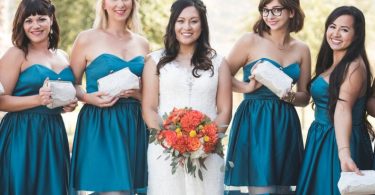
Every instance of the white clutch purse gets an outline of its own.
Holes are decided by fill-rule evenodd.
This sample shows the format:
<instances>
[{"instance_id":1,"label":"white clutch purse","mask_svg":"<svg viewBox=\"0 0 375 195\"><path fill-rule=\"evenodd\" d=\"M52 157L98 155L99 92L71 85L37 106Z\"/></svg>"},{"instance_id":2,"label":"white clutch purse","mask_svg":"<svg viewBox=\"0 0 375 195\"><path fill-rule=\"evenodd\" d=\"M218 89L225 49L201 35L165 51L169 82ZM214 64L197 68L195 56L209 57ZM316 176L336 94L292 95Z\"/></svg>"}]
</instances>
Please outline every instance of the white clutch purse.
<instances>
[{"instance_id":1,"label":"white clutch purse","mask_svg":"<svg viewBox=\"0 0 375 195\"><path fill-rule=\"evenodd\" d=\"M4 94L5 91L3 86L0 82L0 95Z\"/></svg>"},{"instance_id":2,"label":"white clutch purse","mask_svg":"<svg viewBox=\"0 0 375 195\"><path fill-rule=\"evenodd\" d=\"M269 89L279 97L282 98L285 94L291 90L293 80L286 74L283 71L276 67L268 61L267 61L262 60L256 67L253 71L252 73L255 77L256 80L261 83Z\"/></svg>"},{"instance_id":3,"label":"white clutch purse","mask_svg":"<svg viewBox=\"0 0 375 195\"><path fill-rule=\"evenodd\" d=\"M51 109L58 107L64 106L70 104L72 100L76 99L76 92L75 88L71 82L67 81L60 81L51 80L47 81L47 86L51 88L52 96L51 94L52 102L46 106Z\"/></svg>"},{"instance_id":4,"label":"white clutch purse","mask_svg":"<svg viewBox=\"0 0 375 195\"><path fill-rule=\"evenodd\" d=\"M98 91L104 92L109 94L108 95L109 97L113 97L117 96L124 90L134 89L138 89L140 88L139 84L139 80L138 76L131 72L129 68L127 67L120 70L106 76L99 79L98 80Z\"/></svg>"},{"instance_id":5,"label":"white clutch purse","mask_svg":"<svg viewBox=\"0 0 375 195\"><path fill-rule=\"evenodd\" d=\"M375 194L375 171L371 170L367 170L363 171L360 171L365 175L361 176L356 174L357 173L351 172L341 172L341 176L338 185L339 190L342 195L354 195Z\"/></svg>"}]
</instances>

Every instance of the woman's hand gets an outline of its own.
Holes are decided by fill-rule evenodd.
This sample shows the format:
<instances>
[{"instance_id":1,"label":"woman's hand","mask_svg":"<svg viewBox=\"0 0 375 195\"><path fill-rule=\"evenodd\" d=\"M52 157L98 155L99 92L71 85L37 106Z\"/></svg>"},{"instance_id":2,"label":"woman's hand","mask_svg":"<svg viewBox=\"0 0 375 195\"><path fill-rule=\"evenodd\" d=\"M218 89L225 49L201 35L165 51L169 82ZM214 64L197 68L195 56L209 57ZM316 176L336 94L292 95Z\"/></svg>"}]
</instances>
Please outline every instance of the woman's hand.
<instances>
[{"instance_id":1,"label":"woman's hand","mask_svg":"<svg viewBox=\"0 0 375 195\"><path fill-rule=\"evenodd\" d=\"M350 149L349 147L346 147L339 149L339 157L340 161L341 169L343 172L354 172L359 175L363 175L355 163L352 159L350 153Z\"/></svg>"},{"instance_id":2,"label":"woman's hand","mask_svg":"<svg viewBox=\"0 0 375 195\"><path fill-rule=\"evenodd\" d=\"M136 99L140 101L141 101L142 97L142 94L140 89L129 89L131 90L126 90L122 91L119 95L119 98L127 98L131 97Z\"/></svg>"},{"instance_id":3,"label":"woman's hand","mask_svg":"<svg viewBox=\"0 0 375 195\"><path fill-rule=\"evenodd\" d=\"M293 103L295 100L296 96L296 92L294 92L291 90L285 94L281 99L286 102L293 104Z\"/></svg>"},{"instance_id":4,"label":"woman's hand","mask_svg":"<svg viewBox=\"0 0 375 195\"><path fill-rule=\"evenodd\" d=\"M254 75L252 75L248 77L250 81L246 86L246 90L245 93L249 93L253 92L263 86L264 85L260 83L256 80Z\"/></svg>"},{"instance_id":5,"label":"woman's hand","mask_svg":"<svg viewBox=\"0 0 375 195\"><path fill-rule=\"evenodd\" d=\"M84 95L83 99L86 103L94 105L101 108L107 107L111 107L112 106L118 101L119 97L112 97L107 95L109 94L102 92L98 92L100 91L88 94L87 93L85 94Z\"/></svg>"},{"instance_id":6,"label":"woman's hand","mask_svg":"<svg viewBox=\"0 0 375 195\"><path fill-rule=\"evenodd\" d=\"M63 111L66 112L70 112L74 111L78 104L78 99L76 98L70 102L71 103L63 107Z\"/></svg>"},{"instance_id":7,"label":"woman's hand","mask_svg":"<svg viewBox=\"0 0 375 195\"><path fill-rule=\"evenodd\" d=\"M250 93L258 89L264 85L260 83L256 80L254 73L253 75L254 70L258 67L257 66L263 61L261 60L260 60L256 62L251 69L251 75L247 78L250 80L246 87L246 93Z\"/></svg>"},{"instance_id":8,"label":"woman's hand","mask_svg":"<svg viewBox=\"0 0 375 195\"><path fill-rule=\"evenodd\" d=\"M44 82L43 86L39 89L39 103L40 105L44 105L44 106L49 104L53 102L52 101L51 94L52 96L51 88L49 87L47 87L47 83L49 79L47 78Z\"/></svg>"}]
</instances>

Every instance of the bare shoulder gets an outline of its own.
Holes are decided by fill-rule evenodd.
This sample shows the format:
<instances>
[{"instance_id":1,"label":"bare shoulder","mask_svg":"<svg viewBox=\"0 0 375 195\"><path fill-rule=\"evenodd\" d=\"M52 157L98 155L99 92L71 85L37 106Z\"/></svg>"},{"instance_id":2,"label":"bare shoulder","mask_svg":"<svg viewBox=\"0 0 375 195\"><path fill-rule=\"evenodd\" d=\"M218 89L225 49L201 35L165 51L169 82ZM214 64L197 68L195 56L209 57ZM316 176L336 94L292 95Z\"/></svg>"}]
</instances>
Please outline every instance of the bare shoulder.
<instances>
[{"instance_id":1,"label":"bare shoulder","mask_svg":"<svg viewBox=\"0 0 375 195\"><path fill-rule=\"evenodd\" d=\"M244 34L239 40L241 42L245 44L253 44L261 40L262 38L262 37L255 33L251 32L248 32Z\"/></svg>"},{"instance_id":2,"label":"bare shoulder","mask_svg":"<svg viewBox=\"0 0 375 195\"><path fill-rule=\"evenodd\" d=\"M294 45L297 51L308 52L310 52L309 46L304 42L298 39L294 39L293 41L293 45Z\"/></svg>"},{"instance_id":3,"label":"bare shoulder","mask_svg":"<svg viewBox=\"0 0 375 195\"><path fill-rule=\"evenodd\" d=\"M348 67L348 74L351 74L358 71L360 74L364 74L363 76L367 75L366 74L366 67L364 62L362 58L363 57L359 57L357 58L351 62L350 63Z\"/></svg>"},{"instance_id":4,"label":"bare shoulder","mask_svg":"<svg viewBox=\"0 0 375 195\"><path fill-rule=\"evenodd\" d=\"M65 53L65 51L61 49L57 49L56 51L56 55L59 56L60 56L66 59L69 59L69 55L68 55L66 51Z\"/></svg>"},{"instance_id":5,"label":"bare shoulder","mask_svg":"<svg viewBox=\"0 0 375 195\"><path fill-rule=\"evenodd\" d=\"M147 39L143 36L139 34L135 33L132 34L134 38L142 47L143 48L148 51L149 51L149 43Z\"/></svg>"},{"instance_id":6,"label":"bare shoulder","mask_svg":"<svg viewBox=\"0 0 375 195\"><path fill-rule=\"evenodd\" d=\"M12 66L17 65L21 66L22 64L25 60L25 53L19 48L14 46L10 48L9 48L4 54L1 58L1 64L4 64L5 62L12 62ZM9 63L5 63L7 64Z\"/></svg>"},{"instance_id":7,"label":"bare shoulder","mask_svg":"<svg viewBox=\"0 0 375 195\"><path fill-rule=\"evenodd\" d=\"M57 49L56 51L56 55L58 59L60 59L64 61L69 61L69 56L65 51L61 49Z\"/></svg>"},{"instance_id":8,"label":"bare shoulder","mask_svg":"<svg viewBox=\"0 0 375 195\"><path fill-rule=\"evenodd\" d=\"M103 33L102 30L98 29L90 29L83 31L79 33L76 39L76 43L77 42L81 44L84 44L89 43L95 41L95 40L98 36L99 35Z\"/></svg>"}]
</instances>

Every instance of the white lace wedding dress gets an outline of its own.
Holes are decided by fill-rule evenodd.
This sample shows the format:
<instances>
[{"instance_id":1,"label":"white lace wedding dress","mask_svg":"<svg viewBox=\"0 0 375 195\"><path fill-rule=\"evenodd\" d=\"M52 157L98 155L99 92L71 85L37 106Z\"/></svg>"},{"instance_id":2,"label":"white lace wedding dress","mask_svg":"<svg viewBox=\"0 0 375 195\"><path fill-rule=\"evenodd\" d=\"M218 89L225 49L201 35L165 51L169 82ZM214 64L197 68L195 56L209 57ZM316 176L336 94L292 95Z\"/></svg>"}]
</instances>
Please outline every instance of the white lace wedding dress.
<instances>
[{"instance_id":1,"label":"white lace wedding dress","mask_svg":"<svg viewBox=\"0 0 375 195\"><path fill-rule=\"evenodd\" d=\"M202 112L214 120L216 117L216 101L218 82L218 72L222 59L218 57L213 58L214 74L211 78L211 71L199 71L200 77L197 78L192 75L192 69L181 67L175 62L170 62L161 68L159 78L159 108L158 113L161 116L172 111L173 108L180 108L189 107ZM213 154L206 158L205 164L208 170L202 169L203 175L203 181L200 180L198 176L196 178L188 174L180 167L175 174L171 174L171 160L165 160L166 154L163 154L163 148L159 145L151 143L148 149L148 169L149 173L148 180L148 195L222 195L224 192L223 185L224 173L223 169L224 161L220 156ZM156 51L151 54L153 60L158 63L161 57L162 51Z\"/></svg>"}]
</instances>

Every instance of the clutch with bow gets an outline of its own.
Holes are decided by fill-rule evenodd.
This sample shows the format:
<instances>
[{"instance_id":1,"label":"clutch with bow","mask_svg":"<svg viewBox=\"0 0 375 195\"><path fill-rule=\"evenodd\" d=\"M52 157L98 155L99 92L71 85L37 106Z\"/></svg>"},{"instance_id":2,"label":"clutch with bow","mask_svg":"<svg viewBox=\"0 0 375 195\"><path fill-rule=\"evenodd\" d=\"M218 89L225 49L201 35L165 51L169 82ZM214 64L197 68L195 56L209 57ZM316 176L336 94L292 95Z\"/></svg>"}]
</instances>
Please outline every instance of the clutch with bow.
<instances>
[{"instance_id":1,"label":"clutch with bow","mask_svg":"<svg viewBox=\"0 0 375 195\"><path fill-rule=\"evenodd\" d=\"M338 185L339 190L342 195L354 195L375 194L375 171L373 170L363 170L365 171L360 171L365 175L358 175L354 172L341 172L341 176Z\"/></svg>"},{"instance_id":2,"label":"clutch with bow","mask_svg":"<svg viewBox=\"0 0 375 195\"><path fill-rule=\"evenodd\" d=\"M290 77L281 70L274 65L272 64L268 61L262 60L256 67L252 72L252 73L257 81L261 83L269 89L275 94L279 97L282 98L285 94L291 90L293 81L291 77Z\"/></svg>"},{"instance_id":3,"label":"clutch with bow","mask_svg":"<svg viewBox=\"0 0 375 195\"><path fill-rule=\"evenodd\" d=\"M138 76L131 72L129 68L127 67L120 70L106 76L99 79L98 80L98 91L104 92L108 94L109 97L113 97L117 96L124 90L134 89L138 89L140 88L139 84L139 80Z\"/></svg>"},{"instance_id":4,"label":"clutch with bow","mask_svg":"<svg viewBox=\"0 0 375 195\"><path fill-rule=\"evenodd\" d=\"M75 88L71 82L67 81L48 80L46 84L46 86L51 88L52 96L51 94L52 102L46 106L51 109L58 107L64 106L70 104L76 97L76 92Z\"/></svg>"}]
</instances>

